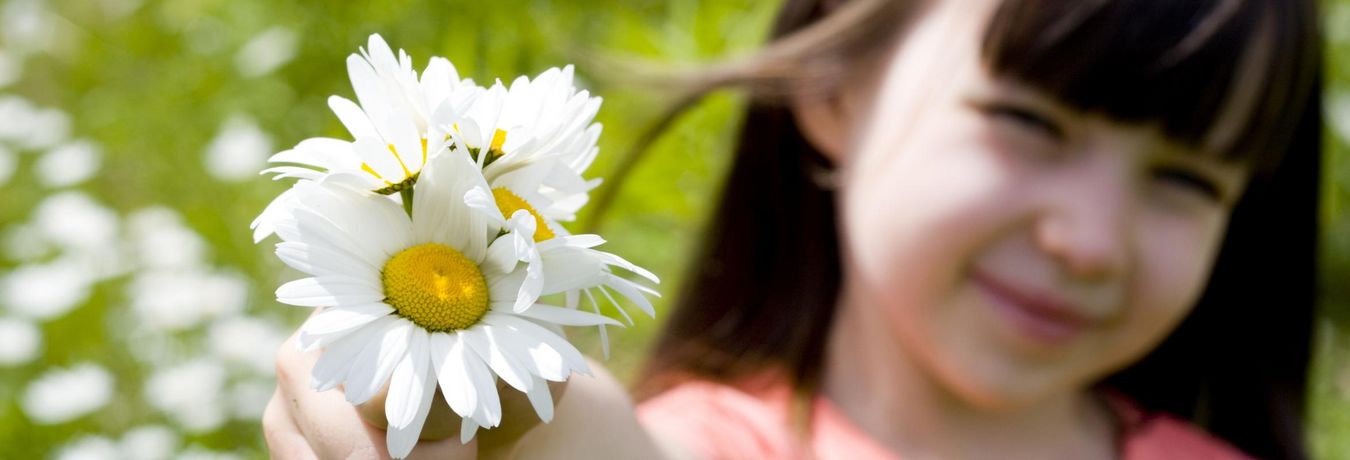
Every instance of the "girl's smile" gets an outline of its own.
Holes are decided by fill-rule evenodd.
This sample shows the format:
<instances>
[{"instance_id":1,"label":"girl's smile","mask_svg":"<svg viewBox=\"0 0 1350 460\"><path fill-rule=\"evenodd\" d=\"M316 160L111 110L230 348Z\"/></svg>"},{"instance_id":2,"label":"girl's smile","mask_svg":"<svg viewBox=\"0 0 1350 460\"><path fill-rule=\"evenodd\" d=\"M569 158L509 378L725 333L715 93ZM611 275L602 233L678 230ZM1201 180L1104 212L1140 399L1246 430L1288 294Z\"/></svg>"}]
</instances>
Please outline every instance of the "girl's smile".
<instances>
[{"instance_id":1,"label":"girl's smile","mask_svg":"<svg viewBox=\"0 0 1350 460\"><path fill-rule=\"evenodd\" d=\"M1001 319L1018 334L1036 343L1051 346L1067 345L1101 320L1090 315L1083 306L1061 297L1052 291L1007 282L977 268L971 272L971 280L984 296L991 311Z\"/></svg>"}]
</instances>

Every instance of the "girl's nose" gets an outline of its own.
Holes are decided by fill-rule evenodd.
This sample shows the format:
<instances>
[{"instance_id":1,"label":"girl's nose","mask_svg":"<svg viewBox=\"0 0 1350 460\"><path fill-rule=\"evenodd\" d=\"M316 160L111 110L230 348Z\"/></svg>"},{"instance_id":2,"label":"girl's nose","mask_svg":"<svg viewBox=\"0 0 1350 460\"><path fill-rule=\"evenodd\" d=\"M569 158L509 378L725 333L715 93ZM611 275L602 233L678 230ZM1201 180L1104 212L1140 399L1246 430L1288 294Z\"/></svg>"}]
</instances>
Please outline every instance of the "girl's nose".
<instances>
[{"instance_id":1,"label":"girl's nose","mask_svg":"<svg viewBox=\"0 0 1350 460\"><path fill-rule=\"evenodd\" d=\"M1126 166L1117 161L1097 161L1059 173L1047 189L1047 203L1035 224L1035 237L1038 247L1057 261L1067 274L1079 279L1098 281L1120 276L1127 267L1130 242L1130 230L1133 226L1133 196Z\"/></svg>"}]
</instances>

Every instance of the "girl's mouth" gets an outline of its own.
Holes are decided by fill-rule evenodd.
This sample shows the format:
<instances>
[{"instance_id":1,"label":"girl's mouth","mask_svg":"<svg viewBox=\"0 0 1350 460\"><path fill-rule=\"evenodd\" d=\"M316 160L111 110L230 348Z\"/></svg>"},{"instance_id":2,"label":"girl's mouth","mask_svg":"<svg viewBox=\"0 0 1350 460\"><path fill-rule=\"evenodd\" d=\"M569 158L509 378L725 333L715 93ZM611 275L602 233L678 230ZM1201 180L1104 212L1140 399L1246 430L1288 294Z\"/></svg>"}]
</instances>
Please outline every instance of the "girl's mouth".
<instances>
[{"instance_id":1,"label":"girl's mouth","mask_svg":"<svg viewBox=\"0 0 1350 460\"><path fill-rule=\"evenodd\" d=\"M1083 314L1071 303L1058 298L1051 294L1020 286L999 279L979 270L972 270L972 278L994 311L1019 333L1037 343L1052 346L1062 345L1071 341L1087 329L1095 321Z\"/></svg>"}]
</instances>

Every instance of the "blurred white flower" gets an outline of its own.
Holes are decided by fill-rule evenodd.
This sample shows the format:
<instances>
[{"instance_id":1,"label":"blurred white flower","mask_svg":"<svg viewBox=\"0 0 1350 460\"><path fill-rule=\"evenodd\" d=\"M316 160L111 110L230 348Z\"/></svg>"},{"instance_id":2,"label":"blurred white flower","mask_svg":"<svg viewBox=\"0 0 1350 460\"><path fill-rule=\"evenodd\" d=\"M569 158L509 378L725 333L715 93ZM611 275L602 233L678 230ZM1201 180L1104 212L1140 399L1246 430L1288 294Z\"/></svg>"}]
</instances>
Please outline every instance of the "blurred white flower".
<instances>
[{"instance_id":1,"label":"blurred white flower","mask_svg":"<svg viewBox=\"0 0 1350 460\"><path fill-rule=\"evenodd\" d=\"M0 366L10 366L28 363L36 357L42 345L42 337L40 329L34 324L28 321L14 318L0 318Z\"/></svg>"},{"instance_id":2,"label":"blurred white flower","mask_svg":"<svg viewBox=\"0 0 1350 460\"><path fill-rule=\"evenodd\" d=\"M209 272L202 269L158 270L138 273L128 286L132 310L136 313L142 325L156 330L169 331L182 330L196 326L209 319L242 311L247 300L248 286L247 280L233 272Z\"/></svg>"},{"instance_id":3,"label":"blurred white flower","mask_svg":"<svg viewBox=\"0 0 1350 460\"><path fill-rule=\"evenodd\" d=\"M25 317L36 319L51 319L61 316L82 303L88 298L90 285L92 281L84 268L80 265L68 259L60 259L46 264L31 264L18 267L0 280L0 303L6 306L11 311Z\"/></svg>"},{"instance_id":4,"label":"blurred white flower","mask_svg":"<svg viewBox=\"0 0 1350 460\"><path fill-rule=\"evenodd\" d=\"M51 195L43 200L34 211L33 222L44 237L69 251L91 250L113 246L117 242L118 216L116 212L99 204L87 195L77 191L68 191Z\"/></svg>"},{"instance_id":5,"label":"blurred white flower","mask_svg":"<svg viewBox=\"0 0 1350 460\"><path fill-rule=\"evenodd\" d=\"M34 261L48 255L53 249L49 241L44 238L42 232L32 224L15 224L6 228L3 237L3 243L5 254L10 259L23 262Z\"/></svg>"},{"instance_id":6,"label":"blurred white flower","mask_svg":"<svg viewBox=\"0 0 1350 460\"><path fill-rule=\"evenodd\" d=\"M127 217L130 243L142 265L151 268L189 268L203 263L206 245L202 237L184 224L179 214L172 209L160 206L154 206L133 212Z\"/></svg>"},{"instance_id":7,"label":"blurred white flower","mask_svg":"<svg viewBox=\"0 0 1350 460\"><path fill-rule=\"evenodd\" d=\"M36 51L45 48L52 39L53 31L50 22L49 13L44 9L43 2L35 0L12 0L0 6L0 33L3 37L6 45L14 49L25 51Z\"/></svg>"},{"instance_id":8,"label":"blurred white flower","mask_svg":"<svg viewBox=\"0 0 1350 460\"><path fill-rule=\"evenodd\" d=\"M288 335L288 331L266 320L245 316L232 316L217 320L210 326L207 336L208 346L214 356L246 365L261 375L270 375L274 367L274 358L275 352Z\"/></svg>"},{"instance_id":9,"label":"blurred white flower","mask_svg":"<svg viewBox=\"0 0 1350 460\"><path fill-rule=\"evenodd\" d=\"M10 95L0 95L0 140L15 141L23 136L28 124L29 116L35 109L28 100L18 96Z\"/></svg>"},{"instance_id":10,"label":"blurred white flower","mask_svg":"<svg viewBox=\"0 0 1350 460\"><path fill-rule=\"evenodd\" d=\"M17 166L17 160L14 153L0 144L0 186L5 185L13 175ZM0 59L0 74L3 74L3 61ZM4 75L0 75L1 80Z\"/></svg>"},{"instance_id":11,"label":"blurred white flower","mask_svg":"<svg viewBox=\"0 0 1350 460\"><path fill-rule=\"evenodd\" d=\"M231 387L229 397L231 414L236 420L251 421L260 420L266 407L276 388L275 380L269 379L250 380L237 383Z\"/></svg>"},{"instance_id":12,"label":"blurred white flower","mask_svg":"<svg viewBox=\"0 0 1350 460\"><path fill-rule=\"evenodd\" d=\"M51 150L40 158L34 167L34 172L40 183L47 187L56 188L75 185L87 180L97 172L101 165L101 154L98 147L90 141L81 139L63 144Z\"/></svg>"},{"instance_id":13,"label":"blurred white flower","mask_svg":"<svg viewBox=\"0 0 1350 460\"><path fill-rule=\"evenodd\" d=\"M80 438L59 448L54 458L58 460L119 460L123 457L119 453L118 446L111 440L102 436L93 435Z\"/></svg>"},{"instance_id":14,"label":"blurred white flower","mask_svg":"<svg viewBox=\"0 0 1350 460\"><path fill-rule=\"evenodd\" d=\"M51 147L66 139L69 129L69 118L65 113L55 109L40 109L24 98L11 95L0 96L0 140L10 141L22 149L33 150Z\"/></svg>"},{"instance_id":15,"label":"blurred white flower","mask_svg":"<svg viewBox=\"0 0 1350 460\"><path fill-rule=\"evenodd\" d=\"M270 73L293 59L295 54L297 42L297 34L288 28L277 26L265 31L255 36L242 46L235 56L235 65L241 75L248 77L256 77Z\"/></svg>"},{"instance_id":16,"label":"blurred white flower","mask_svg":"<svg viewBox=\"0 0 1350 460\"><path fill-rule=\"evenodd\" d=\"M165 460L171 458L179 442L177 434L167 427L156 425L148 425L135 428L124 433L120 442L121 458L139 460Z\"/></svg>"},{"instance_id":17,"label":"blurred white flower","mask_svg":"<svg viewBox=\"0 0 1350 460\"><path fill-rule=\"evenodd\" d=\"M4 50L0 50L0 87L6 86L18 80L22 73L23 61L13 53Z\"/></svg>"},{"instance_id":18,"label":"blurred white flower","mask_svg":"<svg viewBox=\"0 0 1350 460\"><path fill-rule=\"evenodd\" d=\"M203 358L173 367L156 371L147 380L144 388L144 396L151 406L165 413L172 420L188 431L198 433L211 431L219 427L225 420L225 414L221 403L222 393L227 375L224 366L215 361Z\"/></svg>"},{"instance_id":19,"label":"blurred white flower","mask_svg":"<svg viewBox=\"0 0 1350 460\"><path fill-rule=\"evenodd\" d=\"M90 363L83 363L70 368L49 370L29 384L21 401L22 408L31 420L38 424L49 425L69 421L92 412L106 405L112 397L114 381L111 374L100 366Z\"/></svg>"},{"instance_id":20,"label":"blurred white flower","mask_svg":"<svg viewBox=\"0 0 1350 460\"><path fill-rule=\"evenodd\" d=\"M236 181L254 178L258 171L264 164L272 148L270 139L249 117L236 115L227 120L223 125L220 133L211 141L206 150L205 163L207 172L219 180Z\"/></svg>"}]
</instances>

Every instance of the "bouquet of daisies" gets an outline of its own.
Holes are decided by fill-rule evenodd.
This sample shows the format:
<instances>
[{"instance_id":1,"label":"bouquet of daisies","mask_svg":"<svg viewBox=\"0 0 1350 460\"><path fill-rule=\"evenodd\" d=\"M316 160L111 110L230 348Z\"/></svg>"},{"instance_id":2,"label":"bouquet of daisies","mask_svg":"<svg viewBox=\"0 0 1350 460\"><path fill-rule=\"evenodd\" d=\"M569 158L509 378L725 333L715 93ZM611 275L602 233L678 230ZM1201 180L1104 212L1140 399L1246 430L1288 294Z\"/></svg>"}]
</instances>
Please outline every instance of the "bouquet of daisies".
<instances>
[{"instance_id":1,"label":"bouquet of daisies","mask_svg":"<svg viewBox=\"0 0 1350 460\"><path fill-rule=\"evenodd\" d=\"M542 421L550 421L554 404L546 383L590 372L584 358L562 333L562 326L599 326L605 353L609 351L604 326L622 324L600 313L600 303L609 303L631 324L613 292L653 315L647 295L658 295L653 289L619 275L625 271L657 284L654 274L596 247L605 242L597 235L570 234L559 223L572 220L598 182L581 176L596 156L600 125L592 122L601 100L575 88L571 66L485 88L460 77L450 61L435 56L419 76L406 52L395 54L379 35L371 35L366 48L346 59L357 102L335 95L327 102L353 139L311 138L273 156L264 174L295 181L253 221L255 242L277 234L276 254L285 264L310 276L280 285L276 296L281 303L322 309L302 325L297 344L304 351L322 350L311 376L312 387L321 392L343 385L348 402L363 404L387 384L388 451L399 459L415 446L438 387L452 411L462 417L461 439L467 443L480 427L495 427L502 421L497 379L526 394Z\"/></svg>"}]
</instances>

